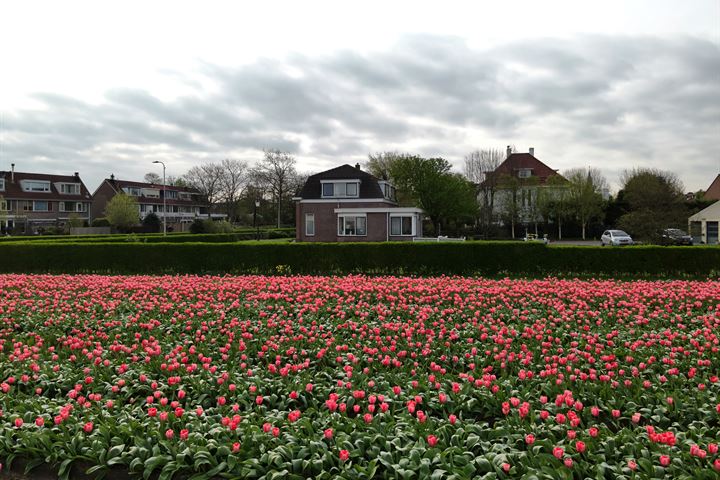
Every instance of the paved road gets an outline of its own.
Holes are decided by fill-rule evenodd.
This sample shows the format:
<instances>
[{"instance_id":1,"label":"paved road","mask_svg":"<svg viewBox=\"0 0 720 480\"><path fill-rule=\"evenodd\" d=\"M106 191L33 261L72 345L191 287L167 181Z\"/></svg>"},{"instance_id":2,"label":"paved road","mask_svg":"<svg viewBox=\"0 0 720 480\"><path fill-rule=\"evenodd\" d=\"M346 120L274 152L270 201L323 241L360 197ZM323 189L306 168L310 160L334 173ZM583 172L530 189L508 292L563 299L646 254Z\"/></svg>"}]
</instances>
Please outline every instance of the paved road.
<instances>
[{"instance_id":1,"label":"paved road","mask_svg":"<svg viewBox=\"0 0 720 480\"><path fill-rule=\"evenodd\" d=\"M600 246L601 242L598 240L564 240L556 241L558 240L549 242L552 245L566 245L589 246Z\"/></svg>"}]
</instances>

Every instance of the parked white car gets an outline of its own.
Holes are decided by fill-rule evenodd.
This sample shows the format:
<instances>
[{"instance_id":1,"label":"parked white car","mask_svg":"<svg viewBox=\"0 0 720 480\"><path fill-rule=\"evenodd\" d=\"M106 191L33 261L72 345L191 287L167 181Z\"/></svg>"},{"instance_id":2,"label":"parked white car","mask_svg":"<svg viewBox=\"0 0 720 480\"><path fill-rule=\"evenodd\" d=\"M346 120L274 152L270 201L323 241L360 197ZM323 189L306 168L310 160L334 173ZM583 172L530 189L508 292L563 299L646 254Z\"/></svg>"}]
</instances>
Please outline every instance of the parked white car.
<instances>
[{"instance_id":1,"label":"parked white car","mask_svg":"<svg viewBox=\"0 0 720 480\"><path fill-rule=\"evenodd\" d=\"M634 243L632 238L625 232L621 230L606 230L601 237L601 246L610 245L610 246L633 245Z\"/></svg>"}]
</instances>

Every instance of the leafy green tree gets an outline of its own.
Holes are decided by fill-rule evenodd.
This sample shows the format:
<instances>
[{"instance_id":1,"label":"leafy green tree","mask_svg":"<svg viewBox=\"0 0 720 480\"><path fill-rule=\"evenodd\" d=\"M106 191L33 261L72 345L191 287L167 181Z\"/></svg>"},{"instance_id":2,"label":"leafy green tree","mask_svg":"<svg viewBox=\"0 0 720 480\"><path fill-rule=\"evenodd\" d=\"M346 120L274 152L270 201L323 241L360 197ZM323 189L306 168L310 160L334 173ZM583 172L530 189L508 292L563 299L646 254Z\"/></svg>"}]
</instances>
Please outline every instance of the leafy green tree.
<instances>
[{"instance_id":1,"label":"leafy green tree","mask_svg":"<svg viewBox=\"0 0 720 480\"><path fill-rule=\"evenodd\" d=\"M432 222L436 234L440 234L442 226L450 221L474 216L477 209L474 188L462 175L451 172L451 164L442 158L425 158L409 155L395 157L390 163L388 169L389 176L399 191L406 194L409 201L416 206L423 209Z\"/></svg>"},{"instance_id":2,"label":"leafy green tree","mask_svg":"<svg viewBox=\"0 0 720 480\"><path fill-rule=\"evenodd\" d=\"M537 204L537 208L541 217L547 222L551 222L557 224L558 232L558 239L562 240L562 229L563 225L570 217L572 212L571 205L568 198L568 181L563 177L558 175L549 177L545 185L538 189Z\"/></svg>"},{"instance_id":3,"label":"leafy green tree","mask_svg":"<svg viewBox=\"0 0 720 480\"><path fill-rule=\"evenodd\" d=\"M105 209L104 215L110 223L112 225L119 229L124 230L139 223L139 210L137 201L131 196L124 194L117 194L108 203Z\"/></svg>"},{"instance_id":4,"label":"leafy green tree","mask_svg":"<svg viewBox=\"0 0 720 480\"><path fill-rule=\"evenodd\" d=\"M667 228L685 228L688 214L684 202L683 185L674 173L648 168L637 168L623 173L622 180L622 196L627 206L627 211L618 220L618 227L627 231L638 238L650 241L657 240L660 230Z\"/></svg>"},{"instance_id":5,"label":"leafy green tree","mask_svg":"<svg viewBox=\"0 0 720 480\"><path fill-rule=\"evenodd\" d=\"M569 181L568 190L568 197L572 210L573 215L582 227L582 239L586 240L586 228L591 221L601 216L603 212L603 205L602 190L607 187L607 182L598 169L592 168L579 168L568 170L564 176Z\"/></svg>"}]
</instances>

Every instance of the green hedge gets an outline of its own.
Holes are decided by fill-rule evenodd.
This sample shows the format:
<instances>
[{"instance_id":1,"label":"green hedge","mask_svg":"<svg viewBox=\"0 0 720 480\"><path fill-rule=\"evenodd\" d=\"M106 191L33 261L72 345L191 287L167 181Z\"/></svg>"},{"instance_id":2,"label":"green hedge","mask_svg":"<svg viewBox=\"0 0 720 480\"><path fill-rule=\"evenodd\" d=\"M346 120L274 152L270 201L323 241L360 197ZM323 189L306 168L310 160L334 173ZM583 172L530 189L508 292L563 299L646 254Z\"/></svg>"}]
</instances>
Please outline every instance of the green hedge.
<instances>
[{"instance_id":1,"label":"green hedge","mask_svg":"<svg viewBox=\"0 0 720 480\"><path fill-rule=\"evenodd\" d=\"M720 269L720 247L641 247L619 248L581 247L555 247L517 242L419 243L348 243L314 244L257 243L245 244L219 243L49 243L33 242L29 243L7 243L0 245L0 272L33 273L104 273L123 274L146 273L281 273L304 274L358 273L383 274L461 274L542 276L546 275L579 274L614 276L717 276Z\"/></svg>"},{"instance_id":2,"label":"green hedge","mask_svg":"<svg viewBox=\"0 0 720 480\"><path fill-rule=\"evenodd\" d=\"M191 234L187 233L176 233L165 236L156 233L150 234L121 234L72 236L68 235L52 236L4 237L0 237L0 244L11 243L39 242L44 243L114 243L119 242L126 243L130 242L151 243L174 243L197 242L225 243L257 239L258 232L254 230L244 230L230 233ZM259 231L260 239L295 238L295 229L267 229Z\"/></svg>"}]
</instances>

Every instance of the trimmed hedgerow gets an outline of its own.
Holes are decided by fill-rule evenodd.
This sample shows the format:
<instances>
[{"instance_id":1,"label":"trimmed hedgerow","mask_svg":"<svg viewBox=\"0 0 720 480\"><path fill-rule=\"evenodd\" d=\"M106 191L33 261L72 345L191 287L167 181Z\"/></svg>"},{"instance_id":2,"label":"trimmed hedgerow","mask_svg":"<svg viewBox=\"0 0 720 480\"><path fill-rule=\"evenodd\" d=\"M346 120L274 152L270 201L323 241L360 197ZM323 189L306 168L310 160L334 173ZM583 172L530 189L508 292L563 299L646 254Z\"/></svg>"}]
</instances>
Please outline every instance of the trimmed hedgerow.
<instances>
[{"instance_id":1,"label":"trimmed hedgerow","mask_svg":"<svg viewBox=\"0 0 720 480\"><path fill-rule=\"evenodd\" d=\"M315 243L295 244L273 243L152 243L130 242L104 243L59 243L30 242L26 243L5 243L0 246L0 272L99 273L131 274L138 273L281 273L304 274L355 273L388 274L446 274L519 275L538 276L552 274L599 274L613 276L697 276L716 275L720 269L720 247L656 247L652 246L625 248L575 247L548 247L544 245L515 242L421 243Z\"/></svg>"}]
</instances>

